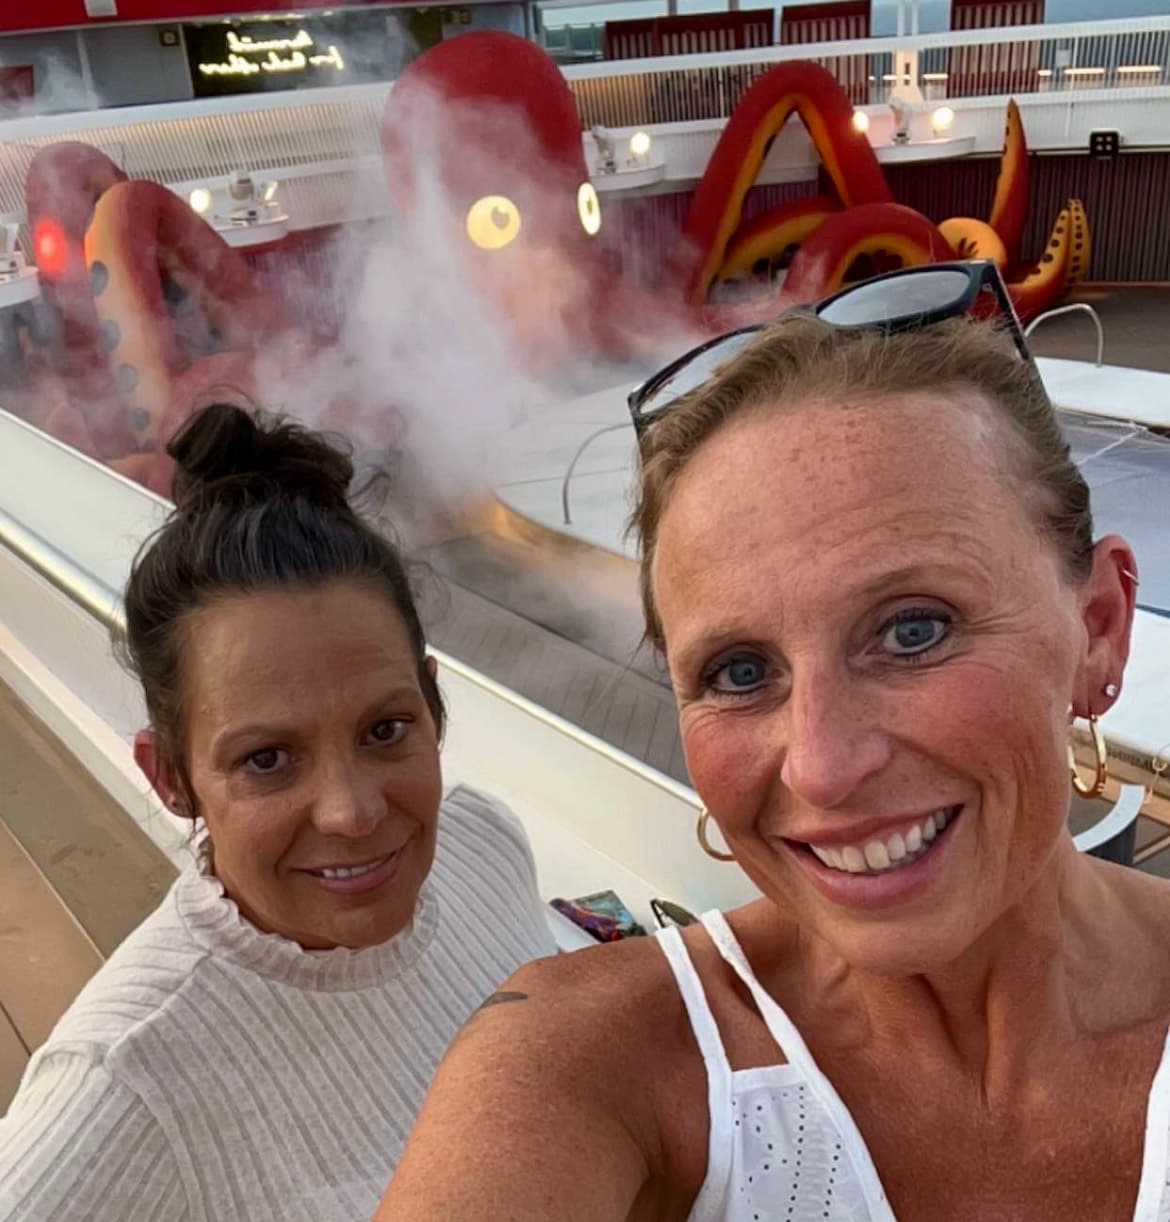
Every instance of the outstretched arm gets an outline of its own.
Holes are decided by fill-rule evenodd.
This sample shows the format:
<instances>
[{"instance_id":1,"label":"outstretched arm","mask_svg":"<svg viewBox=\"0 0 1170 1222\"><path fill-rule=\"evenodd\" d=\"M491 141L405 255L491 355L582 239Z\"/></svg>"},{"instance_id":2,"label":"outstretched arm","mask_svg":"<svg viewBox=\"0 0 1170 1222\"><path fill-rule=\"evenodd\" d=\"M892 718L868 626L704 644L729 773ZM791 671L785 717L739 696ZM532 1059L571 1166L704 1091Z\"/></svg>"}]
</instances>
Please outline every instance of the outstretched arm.
<instances>
[{"instance_id":1,"label":"outstretched arm","mask_svg":"<svg viewBox=\"0 0 1170 1222\"><path fill-rule=\"evenodd\" d=\"M523 967L475 1013L448 1051L376 1219L380 1222L480 1222L489 1217L517 1222L625 1222L648 1175L645 1108L631 1087L623 1039L611 1040L618 1017L608 1003L609 988L593 992L572 982L577 955Z\"/></svg>"}]
</instances>

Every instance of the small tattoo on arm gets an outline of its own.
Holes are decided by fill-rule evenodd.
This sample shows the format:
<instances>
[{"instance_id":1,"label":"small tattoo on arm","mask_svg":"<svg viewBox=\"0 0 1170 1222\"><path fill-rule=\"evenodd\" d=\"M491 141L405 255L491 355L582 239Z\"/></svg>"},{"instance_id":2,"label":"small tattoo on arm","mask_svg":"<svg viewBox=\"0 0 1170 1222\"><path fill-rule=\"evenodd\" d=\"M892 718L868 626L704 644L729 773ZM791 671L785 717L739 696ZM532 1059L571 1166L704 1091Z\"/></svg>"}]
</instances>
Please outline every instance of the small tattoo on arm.
<instances>
[{"instance_id":1,"label":"small tattoo on arm","mask_svg":"<svg viewBox=\"0 0 1170 1222\"><path fill-rule=\"evenodd\" d=\"M522 992L514 991L501 991L490 995L477 1009L477 1013L491 1007L498 1005L528 1000L528 995Z\"/></svg>"},{"instance_id":2,"label":"small tattoo on arm","mask_svg":"<svg viewBox=\"0 0 1170 1222\"><path fill-rule=\"evenodd\" d=\"M490 995L469 1017L452 1042L451 1047L460 1042L475 1025L474 1020L486 1009L513 1002L522 1002L528 1000L528 994L521 992L503 990Z\"/></svg>"}]
</instances>

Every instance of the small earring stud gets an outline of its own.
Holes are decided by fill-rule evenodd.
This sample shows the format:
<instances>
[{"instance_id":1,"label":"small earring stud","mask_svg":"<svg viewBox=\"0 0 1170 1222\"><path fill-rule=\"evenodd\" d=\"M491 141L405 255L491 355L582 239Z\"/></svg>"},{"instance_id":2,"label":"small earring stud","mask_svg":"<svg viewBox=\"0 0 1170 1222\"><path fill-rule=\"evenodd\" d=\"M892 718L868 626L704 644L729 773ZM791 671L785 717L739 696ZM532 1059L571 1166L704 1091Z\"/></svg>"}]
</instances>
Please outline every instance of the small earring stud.
<instances>
[{"instance_id":1,"label":"small earring stud","mask_svg":"<svg viewBox=\"0 0 1170 1222\"><path fill-rule=\"evenodd\" d=\"M1105 685L1104 690L1105 695L1110 698L1114 698L1118 695L1119 689L1118 684L1111 682Z\"/></svg>"}]
</instances>

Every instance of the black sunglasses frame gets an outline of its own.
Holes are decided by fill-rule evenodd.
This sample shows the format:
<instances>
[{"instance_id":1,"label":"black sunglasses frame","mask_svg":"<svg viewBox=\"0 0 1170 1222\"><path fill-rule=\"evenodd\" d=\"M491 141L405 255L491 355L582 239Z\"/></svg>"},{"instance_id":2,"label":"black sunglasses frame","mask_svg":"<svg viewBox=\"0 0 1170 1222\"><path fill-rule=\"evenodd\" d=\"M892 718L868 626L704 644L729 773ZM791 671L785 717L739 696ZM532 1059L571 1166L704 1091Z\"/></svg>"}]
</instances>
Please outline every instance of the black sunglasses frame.
<instances>
[{"instance_id":1,"label":"black sunglasses frame","mask_svg":"<svg viewBox=\"0 0 1170 1222\"><path fill-rule=\"evenodd\" d=\"M810 313L820 316L834 304L863 288L869 289L886 281L904 279L945 269L963 273L967 279L966 287L953 299L940 307L867 323L847 324L828 322L832 326L844 331L876 330L891 334L928 327L969 312L983 290L990 289L1020 355L1035 371L1035 364L1009 293L995 263L990 259L930 264L886 273L847 287L812 305L794 307L778 316L794 313ZM627 402L635 430L639 436L676 402L677 397L647 412L643 408L667 382L706 352L734 337L757 334L765 330L771 323L757 323L727 332L691 349L652 375L629 394Z\"/></svg>"}]
</instances>

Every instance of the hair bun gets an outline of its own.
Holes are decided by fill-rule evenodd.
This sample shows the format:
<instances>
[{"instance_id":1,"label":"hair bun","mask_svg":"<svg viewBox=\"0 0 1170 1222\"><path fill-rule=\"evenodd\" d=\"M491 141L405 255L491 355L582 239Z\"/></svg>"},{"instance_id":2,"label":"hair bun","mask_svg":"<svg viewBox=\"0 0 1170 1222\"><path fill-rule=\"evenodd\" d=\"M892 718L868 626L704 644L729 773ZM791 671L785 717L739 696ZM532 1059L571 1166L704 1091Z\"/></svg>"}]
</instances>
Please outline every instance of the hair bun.
<instances>
[{"instance_id":1,"label":"hair bun","mask_svg":"<svg viewBox=\"0 0 1170 1222\"><path fill-rule=\"evenodd\" d=\"M254 501L280 496L301 498L329 508L348 508L347 496L354 469L349 457L324 437L286 419L255 417L236 405L216 403L194 414L172 438L165 449L177 465L171 495L178 509L186 511L221 502Z\"/></svg>"}]
</instances>

